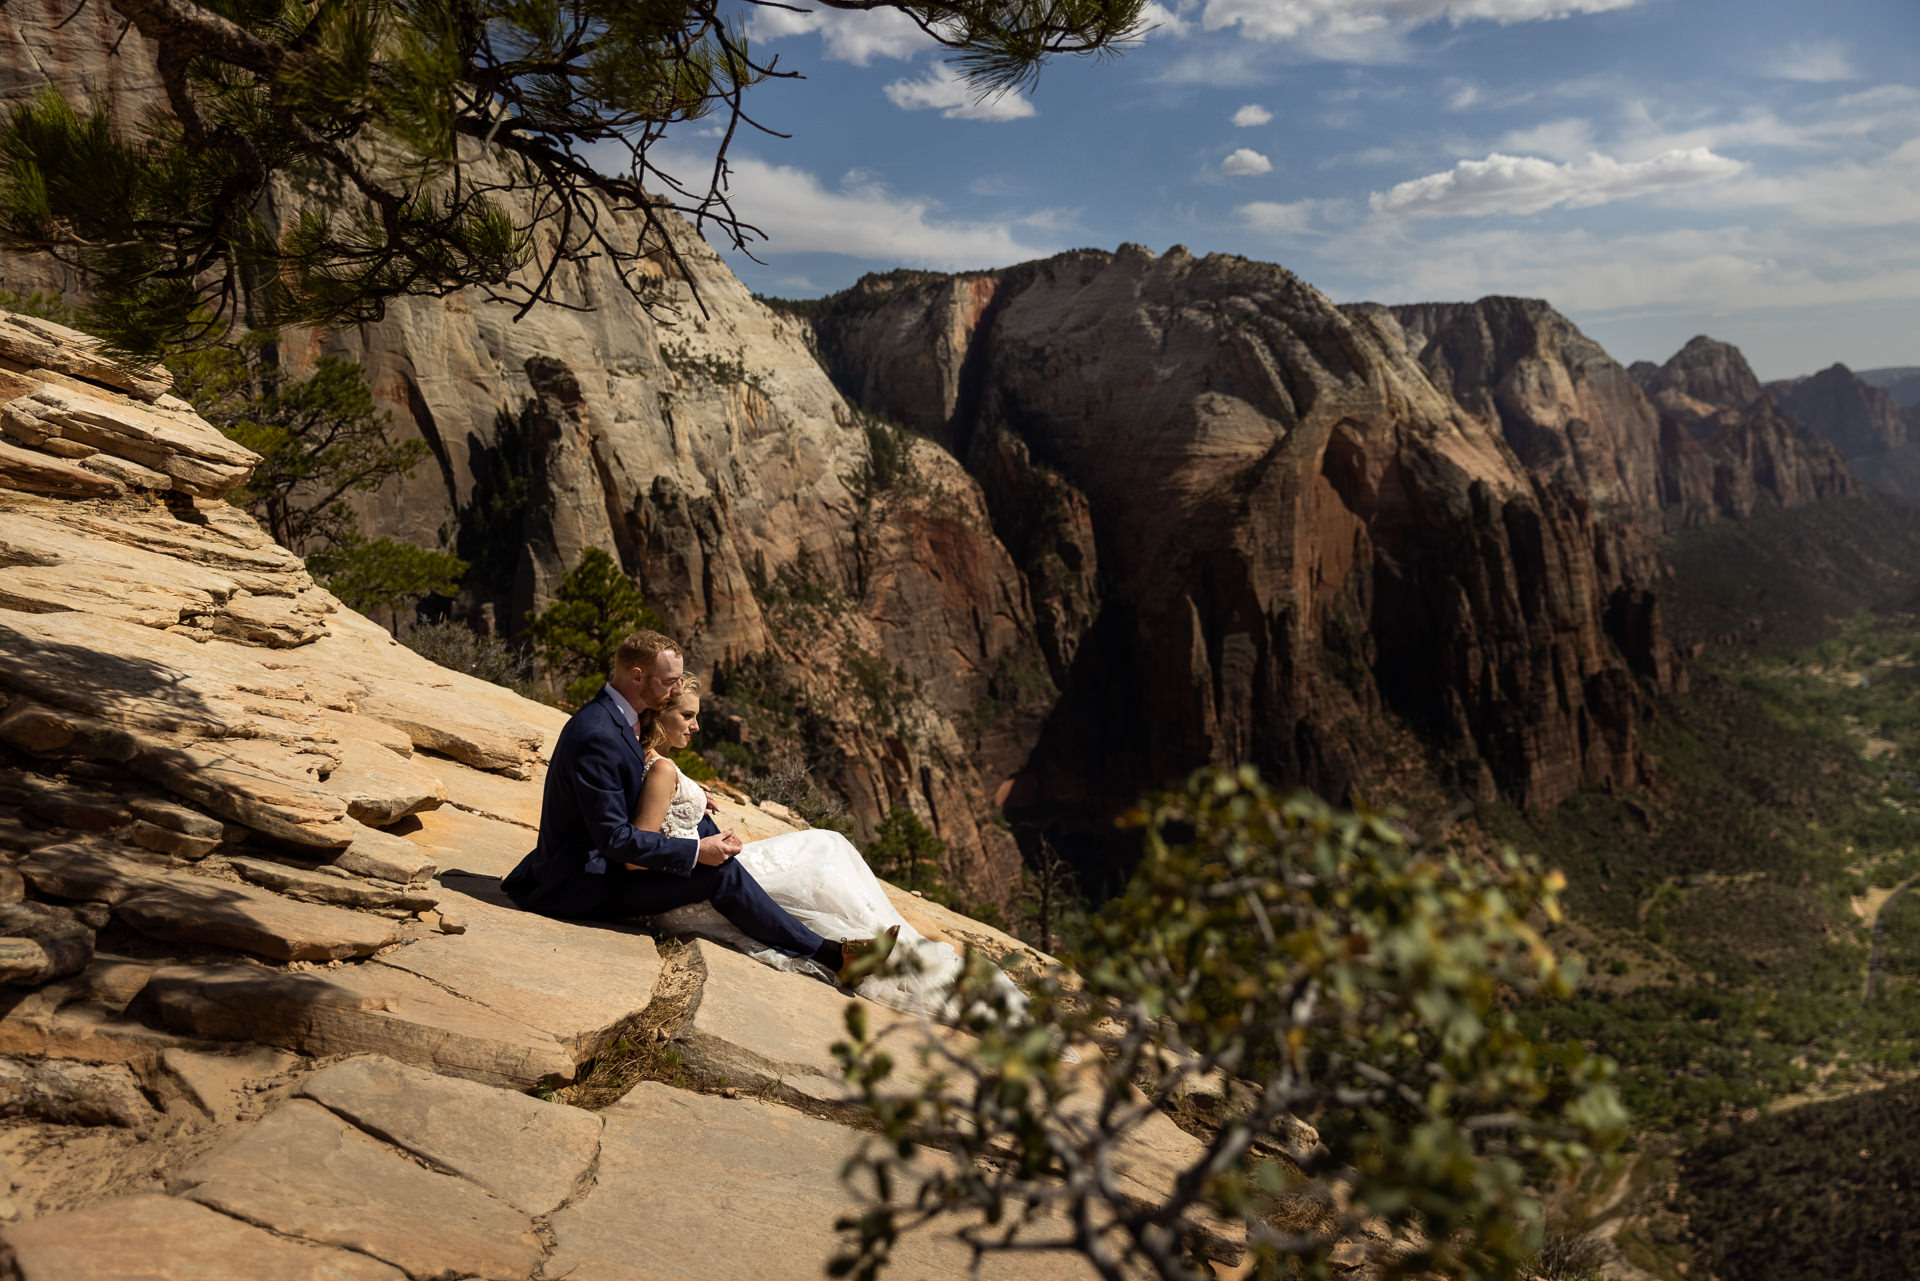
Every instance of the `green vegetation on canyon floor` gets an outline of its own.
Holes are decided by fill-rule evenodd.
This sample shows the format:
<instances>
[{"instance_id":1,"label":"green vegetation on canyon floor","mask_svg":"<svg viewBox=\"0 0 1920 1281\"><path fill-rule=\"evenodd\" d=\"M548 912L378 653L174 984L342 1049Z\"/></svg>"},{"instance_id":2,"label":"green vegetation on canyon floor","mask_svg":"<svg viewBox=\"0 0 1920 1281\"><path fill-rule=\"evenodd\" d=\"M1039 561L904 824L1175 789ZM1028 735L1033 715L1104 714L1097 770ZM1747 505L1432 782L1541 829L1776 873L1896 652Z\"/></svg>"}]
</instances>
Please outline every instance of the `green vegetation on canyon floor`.
<instances>
[{"instance_id":1,"label":"green vegetation on canyon floor","mask_svg":"<svg viewBox=\"0 0 1920 1281\"><path fill-rule=\"evenodd\" d=\"M1590 973L1571 1000L1522 1015L1530 1035L1578 1041L1615 1059L1637 1154L1617 1183L1563 1198L1570 1222L1582 1229L1615 1219L1614 1246L1639 1268L1672 1281L1705 1268L1723 1277L1900 1277L1915 1190L1899 1144L1911 1123L1886 1119L1920 1067L1920 900L1906 893L1920 867L1920 618L1895 608L1805 614L1812 583L1786 573L1743 601L1692 598L1697 614L1718 610L1758 643L1713 646L1693 666L1690 688L1663 701L1645 735L1655 777L1643 789L1583 792L1549 814L1530 817L1502 804L1479 809L1486 834L1547 857L1566 872L1569 925L1554 941L1585 956ZM1698 541L1676 559L1702 563ZM1870 950L1877 983L1868 997Z\"/></svg>"},{"instance_id":2,"label":"green vegetation on canyon floor","mask_svg":"<svg viewBox=\"0 0 1920 1281\"><path fill-rule=\"evenodd\" d=\"M1521 847L1548 851L1569 876L1570 917L1593 972L1575 1001L1539 1016L1538 1030L1600 1044L1622 1064L1622 1087L1640 1128L1665 1130L1697 1125L1801 1091L1832 1090L1920 1064L1920 903L1894 901L1885 924L1882 988L1874 1002L1864 998L1871 916L1920 865L1920 778L1904 763L1920 742L1920 633L1913 618L1862 615L1820 644L1785 654L1727 650L1700 666L1693 689L1668 700L1648 738L1658 780L1644 792L1584 793L1537 822L1501 806L1482 809L1486 828Z\"/></svg>"}]
</instances>

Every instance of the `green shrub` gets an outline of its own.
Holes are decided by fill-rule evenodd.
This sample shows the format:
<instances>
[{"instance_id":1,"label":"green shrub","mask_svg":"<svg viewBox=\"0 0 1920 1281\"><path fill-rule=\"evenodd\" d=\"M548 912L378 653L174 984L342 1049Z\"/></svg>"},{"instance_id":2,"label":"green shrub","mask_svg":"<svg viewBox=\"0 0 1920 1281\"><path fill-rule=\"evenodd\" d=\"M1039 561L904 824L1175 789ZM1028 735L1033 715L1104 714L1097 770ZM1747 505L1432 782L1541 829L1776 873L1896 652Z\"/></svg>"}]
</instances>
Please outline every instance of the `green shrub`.
<instances>
[{"instance_id":1,"label":"green shrub","mask_svg":"<svg viewBox=\"0 0 1920 1281\"><path fill-rule=\"evenodd\" d=\"M953 1214L995 1226L968 1235L982 1253L1033 1248L1040 1237L1102 1260L1104 1274L1191 1278L1214 1246L1209 1223L1245 1224L1251 1276L1324 1275L1331 1249L1371 1217L1400 1235L1396 1274L1435 1271L1465 1281L1509 1277L1539 1252L1541 1209L1528 1190L1528 1166L1572 1170L1617 1136L1624 1120L1603 1062L1574 1047L1539 1044L1522 1034L1512 1004L1566 993L1573 979L1528 920L1557 918L1558 878L1511 854L1485 869L1409 848L1391 824L1369 815L1338 813L1310 796L1278 796L1248 771L1202 775L1141 813L1146 853L1126 892L1101 913L1092 942L1074 960L1085 989L1073 994L1044 979L1025 1018L1013 1018L986 956L971 952L962 992L977 1041L963 1054L934 1047L904 1094L857 1004L848 1007L848 1039L834 1049L881 1131L847 1166L870 1208L839 1223L847 1238L835 1275L876 1276L903 1233ZM1137 1199L1103 1172L1157 1110L1217 1074L1245 1081L1198 1160L1153 1201ZM1099 1040L1109 1051L1069 1066L1062 1049ZM1294 1116L1313 1117L1318 1143L1302 1142ZM1321 1208L1309 1225L1291 1213L1303 1201Z\"/></svg>"},{"instance_id":2,"label":"green shrub","mask_svg":"<svg viewBox=\"0 0 1920 1281\"><path fill-rule=\"evenodd\" d=\"M449 619L415 626L399 638L408 647L438 665L511 689L525 697L551 702L551 695L532 681L532 661L496 636L479 634L462 622Z\"/></svg>"}]
</instances>

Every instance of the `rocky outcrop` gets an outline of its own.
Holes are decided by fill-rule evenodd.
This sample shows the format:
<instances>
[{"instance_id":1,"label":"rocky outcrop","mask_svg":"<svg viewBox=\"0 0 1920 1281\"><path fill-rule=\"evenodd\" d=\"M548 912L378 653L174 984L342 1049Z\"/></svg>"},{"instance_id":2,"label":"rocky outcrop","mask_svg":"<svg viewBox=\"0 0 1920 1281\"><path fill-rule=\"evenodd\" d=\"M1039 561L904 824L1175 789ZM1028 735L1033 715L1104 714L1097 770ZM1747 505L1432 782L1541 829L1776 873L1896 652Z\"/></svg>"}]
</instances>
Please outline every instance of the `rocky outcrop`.
<instances>
[{"instance_id":1,"label":"rocky outcrop","mask_svg":"<svg viewBox=\"0 0 1920 1281\"><path fill-rule=\"evenodd\" d=\"M1391 308L1413 355L1440 389L1481 420L1496 424L1520 461L1535 474L1582 490L1596 504L1651 514L1659 510L1659 437L1655 414L1630 375L1564 317L1540 300L1493 297L1470 303L1421 304Z\"/></svg>"},{"instance_id":2,"label":"rocky outcrop","mask_svg":"<svg viewBox=\"0 0 1920 1281\"><path fill-rule=\"evenodd\" d=\"M1662 503L1669 528L1698 526L1720 518L1745 519L1763 504L1792 507L1856 493L1859 483L1840 452L1779 411L1770 394L1762 394L1742 410L1714 408L1669 392L1661 398L1662 456Z\"/></svg>"},{"instance_id":3,"label":"rocky outcrop","mask_svg":"<svg viewBox=\"0 0 1920 1281\"><path fill-rule=\"evenodd\" d=\"M1761 396L1763 389L1738 347L1699 334L1660 367L1644 361L1631 365L1630 373L1648 395L1658 401L1664 392L1725 409L1743 409Z\"/></svg>"},{"instance_id":4,"label":"rocky outcrop","mask_svg":"<svg viewBox=\"0 0 1920 1281\"><path fill-rule=\"evenodd\" d=\"M98 361L83 335L0 314L0 345L22 330L53 351L0 347L0 424L30 423L0 490L0 1096L9 1137L0 1174L0 1272L29 1281L140 1274L166 1278L707 1275L817 1268L835 1248L834 1220L858 1205L835 1176L864 1133L827 1046L844 1035L847 993L697 942L666 949L638 928L548 921L507 906L496 883L533 842L557 710L428 663L331 597L218 492L245 475L245 458L165 391L164 378ZM1054 964L1010 937L894 890L897 906L921 932L1034 968ZM1146 1196L1200 1151L1198 1141L1155 1113L1118 1174ZM581 1083L583 1064L642 1043L666 1065L641 1086ZM918 1276L971 1276L965 1245L931 1233L906 1245ZM775 814L721 791L721 820L751 838L790 830ZM873 1006L871 1024L911 1062L928 1028ZM740 1243L712 1206L779 1207ZM658 1187L661 1220L633 1219L635 1189ZM528 1096L567 1090L575 1108Z\"/></svg>"},{"instance_id":5,"label":"rocky outcrop","mask_svg":"<svg viewBox=\"0 0 1920 1281\"><path fill-rule=\"evenodd\" d=\"M1779 395L1782 409L1820 434L1849 458L1876 454L1904 445L1908 439L1906 426L1890 393L1857 379L1845 365L1837 364L1792 384Z\"/></svg>"},{"instance_id":6,"label":"rocky outcrop","mask_svg":"<svg viewBox=\"0 0 1920 1281\"><path fill-rule=\"evenodd\" d=\"M1761 385L1737 347L1700 335L1661 366L1638 361L1631 372L1658 414L1660 438L1660 524L1668 531L1691 528L1720 519L1746 519L1761 505L1792 507L1856 492L1858 483L1845 458L1833 446L1780 411L1774 393Z\"/></svg>"},{"instance_id":7,"label":"rocky outcrop","mask_svg":"<svg viewBox=\"0 0 1920 1281\"><path fill-rule=\"evenodd\" d=\"M1887 389L1864 382L1840 363L1814 375L1780 387L1778 395L1783 410L1821 436L1847 457L1849 464L1865 483L1912 501L1920 501L1920 436L1912 410L1903 412Z\"/></svg>"},{"instance_id":8,"label":"rocky outcrop","mask_svg":"<svg viewBox=\"0 0 1920 1281\"><path fill-rule=\"evenodd\" d=\"M1370 307L1340 309L1280 268L1239 259L1126 249L1076 253L991 276L872 276L819 311L820 350L843 387L861 389L866 408L910 425L970 460L1004 539L1033 573L1035 612L1058 619L1050 657L1063 691L1009 804L1038 819L1107 814L1169 777L1209 761L1250 760L1338 795L1372 773L1367 725L1385 712L1426 732L1453 782L1550 804L1584 783L1636 778L1637 671L1658 687L1671 673L1651 597L1647 545L1603 516L1588 481L1633 506L1656 502L1651 411L1643 425L1651 441L1624 463L1597 446L1574 409L1617 395L1645 407L1630 379L1574 331L1549 335L1546 362L1500 324L1537 313L1524 304L1479 317L1439 308L1409 314ZM1502 403L1524 416L1540 457L1555 449L1565 465L1527 468L1501 426ZM1454 376L1482 392L1471 412L1451 395Z\"/></svg>"}]
</instances>

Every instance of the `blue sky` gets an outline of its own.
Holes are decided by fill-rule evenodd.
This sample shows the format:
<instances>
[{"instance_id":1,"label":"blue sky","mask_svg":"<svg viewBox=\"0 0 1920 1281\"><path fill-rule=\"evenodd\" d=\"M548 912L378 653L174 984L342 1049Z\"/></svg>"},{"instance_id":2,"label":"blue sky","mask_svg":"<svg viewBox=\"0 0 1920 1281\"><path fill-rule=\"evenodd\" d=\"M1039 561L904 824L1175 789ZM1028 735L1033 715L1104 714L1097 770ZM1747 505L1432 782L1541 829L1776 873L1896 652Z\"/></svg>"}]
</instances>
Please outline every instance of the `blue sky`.
<instances>
[{"instance_id":1,"label":"blue sky","mask_svg":"<svg viewBox=\"0 0 1920 1281\"><path fill-rule=\"evenodd\" d=\"M936 47L897 14L759 9L749 18L757 52L806 77L751 90L749 112L788 139L743 133L732 150L735 208L769 237L730 262L753 290L786 296L816 296L896 265L949 270L1001 266L1075 247L1172 246L1279 261L1337 301L1463 299L1502 292L1548 298L1621 361L1664 359L1696 332L1738 343L1763 378L1809 373L1839 359L1857 368L1920 363L1920 0L1158 0L1147 38L1118 59L1054 61L1032 95L978 103L949 74ZM693 161L714 143L695 126L669 139L669 153Z\"/></svg>"}]
</instances>

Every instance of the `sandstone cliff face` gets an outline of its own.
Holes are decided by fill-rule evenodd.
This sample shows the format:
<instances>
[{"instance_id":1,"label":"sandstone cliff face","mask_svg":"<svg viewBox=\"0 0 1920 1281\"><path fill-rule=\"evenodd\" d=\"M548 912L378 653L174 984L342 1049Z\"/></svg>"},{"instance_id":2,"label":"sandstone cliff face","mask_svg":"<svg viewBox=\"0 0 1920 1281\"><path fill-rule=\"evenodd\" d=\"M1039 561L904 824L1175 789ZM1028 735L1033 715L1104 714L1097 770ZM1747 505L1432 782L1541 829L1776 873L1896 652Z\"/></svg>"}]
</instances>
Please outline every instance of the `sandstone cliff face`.
<instances>
[{"instance_id":1,"label":"sandstone cliff face","mask_svg":"<svg viewBox=\"0 0 1920 1281\"><path fill-rule=\"evenodd\" d=\"M1414 355L1438 387L1479 418L1497 424L1520 461L1534 473L1576 486L1602 506L1648 513L1658 511L1659 438L1655 413L1627 372L1562 316L1541 300L1493 297L1471 303L1423 304L1391 308Z\"/></svg>"},{"instance_id":2,"label":"sandstone cliff face","mask_svg":"<svg viewBox=\"0 0 1920 1281\"><path fill-rule=\"evenodd\" d=\"M1650 362L1636 362L1630 372L1648 395L1657 399L1662 392L1673 392L1690 399L1725 408L1742 409L1761 396L1763 389L1738 347L1698 334L1662 366L1655 366Z\"/></svg>"},{"instance_id":3,"label":"sandstone cliff face","mask_svg":"<svg viewBox=\"0 0 1920 1281\"><path fill-rule=\"evenodd\" d=\"M1070 547L1102 589L1097 599L1071 575L1035 575L1035 608L1089 621L1071 646L1048 655L1064 667L1063 695L1011 799L1015 810L1043 821L1110 813L1144 788L1205 762L1248 760L1338 794L1367 775L1382 711L1426 731L1449 778L1485 795L1498 786L1530 803L1553 803L1584 782L1635 779L1636 669L1656 686L1670 679L1669 658L1646 587L1644 546L1609 528L1582 481L1582 458L1609 495L1653 503L1652 446L1620 465L1589 446L1561 451L1564 465L1531 472L1503 436L1493 393L1478 401L1493 418L1466 411L1415 359L1428 343L1385 308L1338 309L1279 267L1174 250L1162 259L1130 246L1116 254L1074 253L991 277L872 277L820 313L821 351L843 387L864 389L867 407L921 429L970 459L1011 547L1036 523L1051 554ZM1463 386L1499 366L1511 374L1500 396L1564 430L1577 416L1563 409L1632 384L1603 372L1561 385L1565 367L1514 360L1484 329L1449 348ZM1036 473L1061 497L1043 514L1030 501ZM1414 321L1456 322L1433 308Z\"/></svg>"},{"instance_id":4,"label":"sandstone cliff face","mask_svg":"<svg viewBox=\"0 0 1920 1281\"><path fill-rule=\"evenodd\" d=\"M318 588L297 559L221 498L255 462L168 394L164 372L117 370L71 330L0 312L0 986L0 1271L24 1281L141 1275L167 1281L329 1278L628 1276L641 1256L647 1275L779 1276L817 1272L836 1247L834 1221L859 1207L835 1177L866 1131L828 1047L843 1035L849 993L697 939L669 949L635 928L552 921L511 909L496 882L532 844L558 711L429 663ZM1130 1195L1152 1200L1203 1153L1200 1142L1154 1112L1114 1164ZM1034 967L1053 963L997 931L889 888L900 914L921 933ZM956 1280L978 1274L962 1241L927 1231L900 1243L912 1275ZM872 1025L910 1065L924 1041L964 1056L972 1038L870 1005ZM723 791L720 820L752 839L789 830L775 815ZM616 1074L582 1069L619 1039L653 1048ZM717 1206L781 1206L744 1237ZM656 1222L633 1219L634 1190L644 1184ZM1044 1264L1047 1277L1091 1275L1063 1257ZM1040 1276L1021 1262L994 1275ZM672 1071L646 1069L670 1049Z\"/></svg>"},{"instance_id":5,"label":"sandstone cliff face","mask_svg":"<svg viewBox=\"0 0 1920 1281\"><path fill-rule=\"evenodd\" d=\"M1781 409L1821 436L1846 457L1853 469L1866 484L1920 502L1920 435L1911 409L1903 414L1889 391L1862 381L1843 365L1837 364L1813 376L1777 388Z\"/></svg>"},{"instance_id":6,"label":"sandstone cliff face","mask_svg":"<svg viewBox=\"0 0 1920 1281\"><path fill-rule=\"evenodd\" d=\"M1792 507L1858 492L1859 484L1847 462L1832 446L1780 412L1770 395L1762 394L1743 410L1715 408L1672 392L1661 393L1662 454L1662 500L1669 528L1698 526L1720 518L1744 519L1764 504Z\"/></svg>"},{"instance_id":7,"label":"sandstone cliff face","mask_svg":"<svg viewBox=\"0 0 1920 1281\"><path fill-rule=\"evenodd\" d=\"M1889 392L1862 382L1844 365L1836 364L1787 388L1780 396L1781 408L1819 433L1849 457L1872 455L1907 443L1906 427Z\"/></svg>"},{"instance_id":8,"label":"sandstone cliff face","mask_svg":"<svg viewBox=\"0 0 1920 1281\"><path fill-rule=\"evenodd\" d=\"M871 467L872 437L818 366L805 327L758 304L698 236L681 226L676 235L688 272L655 278L649 314L599 260L565 271L561 299L588 311L542 308L515 323L511 307L466 297L399 303L380 321L333 335L287 335L282 351L295 367L327 352L359 362L402 435L417 435L433 454L411 477L357 501L368 532L456 548L476 565L460 610L510 636L590 546L610 550L730 702L719 731L748 739L760 769L807 767L818 785L843 797L864 832L896 804L909 806L949 844L951 869L985 899L1007 897L1019 857L1006 832L989 821L991 799L1026 755L1038 726L1033 704L1049 690L1024 581L989 527L978 485L942 450L914 448L878 491L849 484ZM18 96L43 85L113 84L120 109L134 113L157 102L149 61L136 45L107 56L112 36L95 5L68 29L59 0L8 6L0 62L0 96ZM15 290L75 287L45 264L13 259L0 275ZM517 487L524 501L503 508L498 496Z\"/></svg>"}]
</instances>

